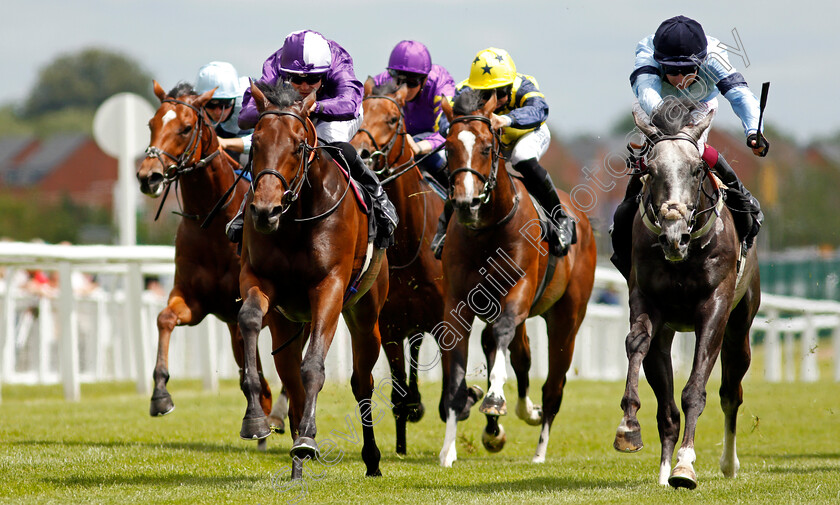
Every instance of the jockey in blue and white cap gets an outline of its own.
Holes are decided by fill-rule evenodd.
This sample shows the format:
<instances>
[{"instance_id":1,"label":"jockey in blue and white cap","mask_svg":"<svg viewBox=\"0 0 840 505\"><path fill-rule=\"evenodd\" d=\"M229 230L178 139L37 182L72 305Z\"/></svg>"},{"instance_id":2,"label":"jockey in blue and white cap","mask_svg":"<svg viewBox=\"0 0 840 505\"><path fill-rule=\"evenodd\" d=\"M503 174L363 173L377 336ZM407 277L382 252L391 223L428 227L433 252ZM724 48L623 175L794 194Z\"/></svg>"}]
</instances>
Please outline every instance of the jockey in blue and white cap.
<instances>
[{"instance_id":1,"label":"jockey in blue and white cap","mask_svg":"<svg viewBox=\"0 0 840 505\"><path fill-rule=\"evenodd\" d=\"M239 129L238 120L242 105L242 97L247 84L247 79L240 79L238 73L233 65L227 62L213 61L201 67L198 72L196 79L196 93L200 95L215 88L212 99L205 105L204 109L212 122L220 144L233 158L238 160L240 153L249 154L251 145L252 129Z\"/></svg>"},{"instance_id":2,"label":"jockey in blue and white cap","mask_svg":"<svg viewBox=\"0 0 840 505\"><path fill-rule=\"evenodd\" d=\"M717 95L722 95L728 100L743 126L747 144L757 156L766 156L770 143L758 132L759 102L748 86L743 76L730 64L724 47L716 38L706 36L700 23L684 16L677 16L663 21L654 34L643 39L637 44L634 70L630 76L630 83L636 98L632 110L649 123L657 124L656 111L666 97L688 98L696 107L697 120L718 109ZM708 128L697 141L701 156L727 186L727 204L733 211L736 227L747 249L751 246L763 220L763 216L758 202L743 185L730 165L713 147L707 144ZM637 175L630 178L624 201L617 207L611 232L614 251L611 260L625 276L629 275L632 225L637 207L636 198L641 190L641 184ZM630 159L642 165L637 168L643 169L643 161L634 152Z\"/></svg>"},{"instance_id":3,"label":"jockey in blue and white cap","mask_svg":"<svg viewBox=\"0 0 840 505\"><path fill-rule=\"evenodd\" d=\"M355 76L352 57L338 43L324 38L320 33L309 30L291 32L285 39L284 44L264 62L262 76L259 81L273 86L280 80L288 82L297 90L302 99L312 92L316 92L316 100L310 113L318 138L325 143L340 149L353 179L359 182L373 197L377 230L376 247L386 247L393 243L393 232L399 220L395 210L374 173L365 165L349 142L361 125L362 113L363 85ZM244 94L243 107L239 117L239 126L243 128L253 128L258 120L256 106L248 89ZM335 159L342 159L336 152Z\"/></svg>"}]
</instances>

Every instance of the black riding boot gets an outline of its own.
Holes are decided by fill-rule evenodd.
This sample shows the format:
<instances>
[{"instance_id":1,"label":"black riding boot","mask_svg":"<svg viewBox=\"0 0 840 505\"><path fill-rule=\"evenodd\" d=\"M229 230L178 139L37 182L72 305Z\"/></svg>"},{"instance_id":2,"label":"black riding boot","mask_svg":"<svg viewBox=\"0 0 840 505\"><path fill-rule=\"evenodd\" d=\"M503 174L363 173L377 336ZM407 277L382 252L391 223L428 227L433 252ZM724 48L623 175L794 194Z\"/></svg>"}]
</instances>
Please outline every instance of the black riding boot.
<instances>
[{"instance_id":1,"label":"black riding boot","mask_svg":"<svg viewBox=\"0 0 840 505\"><path fill-rule=\"evenodd\" d=\"M727 186L726 193L726 202L732 213L734 222L739 235L747 248L751 247L764 219L758 200L747 190L735 172L722 155L718 155L717 163L712 168L721 180Z\"/></svg>"},{"instance_id":2,"label":"black riding boot","mask_svg":"<svg viewBox=\"0 0 840 505\"><path fill-rule=\"evenodd\" d=\"M374 245L378 248L386 248L393 244L394 240L393 234L399 220L396 210L383 189L378 178L362 160L352 145L346 142L336 142L331 144L340 148L347 162L351 177L362 185L371 196L373 201L372 213L375 220L377 230Z\"/></svg>"},{"instance_id":3,"label":"black riding boot","mask_svg":"<svg viewBox=\"0 0 840 505\"><path fill-rule=\"evenodd\" d=\"M623 276L628 280L631 268L632 232L633 223L638 207L638 198L642 189L641 175L637 173L630 176L624 199L616 208L613 224L610 228L610 233L613 250L610 260Z\"/></svg>"},{"instance_id":4,"label":"black riding boot","mask_svg":"<svg viewBox=\"0 0 840 505\"><path fill-rule=\"evenodd\" d=\"M225 231L227 236L230 241L239 245L239 250L241 250L242 244L242 237L244 226L244 210L247 199L243 199L242 203L237 213L231 221L226 224ZM252 155L253 151L250 151L248 155L246 164L243 166L243 170L250 173L252 168ZM247 180L251 181L251 178L247 176Z\"/></svg>"},{"instance_id":5,"label":"black riding boot","mask_svg":"<svg viewBox=\"0 0 840 505\"><path fill-rule=\"evenodd\" d=\"M445 240L445 237L449 221L453 212L453 207L451 201L447 199L443 211L440 216L436 233L431 242L431 248L436 259L441 259L442 252Z\"/></svg>"},{"instance_id":6,"label":"black riding boot","mask_svg":"<svg viewBox=\"0 0 840 505\"><path fill-rule=\"evenodd\" d=\"M550 254L560 257L565 256L568 252L570 245L577 242L575 221L568 216L563 208L551 177L534 157L516 164L514 168L524 176L524 182L530 193L534 195L549 217L549 224L553 226L555 230L548 232Z\"/></svg>"}]
</instances>

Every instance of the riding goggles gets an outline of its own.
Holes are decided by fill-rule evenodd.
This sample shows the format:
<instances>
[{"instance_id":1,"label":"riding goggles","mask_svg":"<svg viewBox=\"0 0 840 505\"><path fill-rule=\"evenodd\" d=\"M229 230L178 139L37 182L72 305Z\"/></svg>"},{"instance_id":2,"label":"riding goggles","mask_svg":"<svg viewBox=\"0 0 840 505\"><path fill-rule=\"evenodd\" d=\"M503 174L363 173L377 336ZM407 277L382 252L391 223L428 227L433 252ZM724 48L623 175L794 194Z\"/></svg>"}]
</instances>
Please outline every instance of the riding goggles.
<instances>
[{"instance_id":1,"label":"riding goggles","mask_svg":"<svg viewBox=\"0 0 840 505\"><path fill-rule=\"evenodd\" d=\"M314 85L322 80L322 74L291 74L290 80L293 84L297 84L299 85L305 83L310 85Z\"/></svg>"}]
</instances>

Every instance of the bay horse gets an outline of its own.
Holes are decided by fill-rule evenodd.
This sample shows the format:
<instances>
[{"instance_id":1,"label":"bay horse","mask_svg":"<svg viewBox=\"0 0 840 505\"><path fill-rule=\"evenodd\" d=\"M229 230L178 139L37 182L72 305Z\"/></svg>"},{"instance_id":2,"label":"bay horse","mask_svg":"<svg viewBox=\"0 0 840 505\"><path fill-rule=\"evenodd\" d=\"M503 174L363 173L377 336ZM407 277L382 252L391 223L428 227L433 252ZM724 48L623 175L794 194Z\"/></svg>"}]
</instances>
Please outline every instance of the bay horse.
<instances>
[{"instance_id":1,"label":"bay horse","mask_svg":"<svg viewBox=\"0 0 840 505\"><path fill-rule=\"evenodd\" d=\"M269 323L275 348L275 366L288 392L290 434L294 440L292 478L302 478L302 461L321 456L315 440L317 396L325 381L324 361L342 314L352 336L353 364L351 386L359 407L364 443L361 451L368 476L382 475L379 468L380 452L375 442L370 401L374 386L371 372L379 356L381 342L377 318L388 293L388 265L384 250L373 247L372 237L368 237L368 217L349 194L349 181L325 148L320 146L309 112L315 101L314 91L300 102L292 85L282 82L275 87L259 83L252 84L251 92L260 115L253 135L253 180L246 206L241 262L240 289L243 302L238 321L245 340L246 358L244 389L249 402L240 432L243 438L261 438L269 432L257 400L260 387L255 364L257 335L267 313L285 316ZM301 359L303 338L295 338L307 321L312 323L306 355Z\"/></svg>"},{"instance_id":2,"label":"bay horse","mask_svg":"<svg viewBox=\"0 0 840 505\"><path fill-rule=\"evenodd\" d=\"M723 203L722 184L715 179L700 157L697 141L712 121L712 113L692 124L690 108L680 101L667 101L662 113L672 124L656 128L634 114L635 124L653 146L649 153L641 203L633 225L632 266L628 280L630 316L630 330L626 338L626 349L629 361L626 388L620 404L624 414L616 433L614 446L618 451L635 452L643 447L640 428L636 415L639 408L638 379L640 364L657 399L657 422L662 446L658 484L692 489L696 487L694 439L697 421L705 406L707 382L719 353L721 358L722 381L719 392L725 427L720 469L726 477L734 477L739 468L735 445L737 411L744 398L741 382L750 364L750 328L760 304L760 284L755 246L750 248L745 258L741 258L741 244L729 210ZM696 339L692 370L681 397L685 428L675 467L671 471L671 460L680 430L680 412L674 400L673 370L670 352L675 331L694 331Z\"/></svg>"},{"instance_id":3,"label":"bay horse","mask_svg":"<svg viewBox=\"0 0 840 505\"><path fill-rule=\"evenodd\" d=\"M389 362L393 382L391 400L396 426L396 453L406 455L406 421L419 422L425 411L418 387L418 356L423 334L430 333L436 323L440 322L443 314L442 264L435 258L430 246L435 232L437 219L443 208L443 201L432 189L416 165L411 148L406 140L407 135L403 110L407 89L404 85L398 88L391 81L380 87L374 87L373 79L369 78L365 83L363 104L364 118L360 129L351 141L361 156L379 176L385 178L384 187L400 218L400 223L395 232L395 243L387 249L390 278L388 296L379 317L382 345ZM404 344L407 338L410 352L409 373L407 383Z\"/></svg>"},{"instance_id":4,"label":"bay horse","mask_svg":"<svg viewBox=\"0 0 840 505\"><path fill-rule=\"evenodd\" d=\"M517 415L529 424L542 426L532 462L544 463L550 429L561 404L568 369L571 363L576 334L584 317L593 286L596 261L596 244L587 216L573 207L567 194L561 192L560 198L566 210L577 222L578 241L563 258L550 257L540 229L537 208L528 195L522 182L510 175L501 156L499 132L492 129L490 117L496 106L495 95L483 104L480 94L468 89L457 97L452 108L446 100L442 107L450 122L446 145L450 177L450 197L456 218L450 221L442 257L444 280L444 324L439 336L448 388L446 392L446 433L439 459L442 466L449 468L456 459L457 421L468 417L470 407L478 399L467 389L465 379L469 336L473 318L478 317L488 324L482 334L482 346L487 360L489 389L479 409L486 417L487 423L482 435L483 445L492 452L500 451L507 439L498 418L507 412L503 388L506 378L505 351L509 348L511 364L516 374L518 394ZM530 346L525 330L525 319L539 314L547 324L549 372L543 388L542 408L533 404L529 397Z\"/></svg>"},{"instance_id":5,"label":"bay horse","mask_svg":"<svg viewBox=\"0 0 840 505\"><path fill-rule=\"evenodd\" d=\"M153 376L155 384L150 406L151 416L162 416L174 411L174 404L166 386L169 379L168 356L171 333L176 326L197 325L209 314L213 314L228 325L234 356L241 372L243 365L243 341L237 325L237 317L241 304L239 300L239 260L235 246L225 236L225 225L234 216L248 190L248 181L240 180L229 195L224 196L236 179L235 171L240 165L220 149L217 137L201 108L212 98L213 91L197 96L189 84L181 83L167 94L157 81L153 81L154 91L161 104L149 123L151 135L146 157L141 163L136 174L142 193L157 198L174 183L179 186L182 198L181 219L175 237L175 275L173 288L169 294L167 305L157 316L158 352ZM260 381L260 405L273 424L282 426L286 401L278 401L272 410L272 395L258 362ZM201 226L216 204L226 198L221 210L209 222L205 229Z\"/></svg>"}]
</instances>

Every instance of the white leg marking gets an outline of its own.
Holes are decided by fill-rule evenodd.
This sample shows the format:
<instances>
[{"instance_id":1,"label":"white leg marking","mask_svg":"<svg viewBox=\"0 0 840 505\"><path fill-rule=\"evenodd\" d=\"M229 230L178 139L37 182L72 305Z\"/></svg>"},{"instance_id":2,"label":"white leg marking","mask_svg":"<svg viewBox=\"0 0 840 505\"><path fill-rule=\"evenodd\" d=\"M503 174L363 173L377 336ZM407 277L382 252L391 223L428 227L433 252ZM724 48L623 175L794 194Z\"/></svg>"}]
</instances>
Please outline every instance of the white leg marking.
<instances>
[{"instance_id":1,"label":"white leg marking","mask_svg":"<svg viewBox=\"0 0 840 505\"><path fill-rule=\"evenodd\" d=\"M457 420L454 409L449 409L446 424L446 431L443 446L439 456L440 464L443 467L450 468L455 460L457 459L456 449L457 427Z\"/></svg>"},{"instance_id":2,"label":"white leg marking","mask_svg":"<svg viewBox=\"0 0 840 505\"><path fill-rule=\"evenodd\" d=\"M165 126L168 122L177 117L177 115L174 110L169 110L163 115L162 120L162 125Z\"/></svg>"},{"instance_id":3,"label":"white leg marking","mask_svg":"<svg viewBox=\"0 0 840 505\"><path fill-rule=\"evenodd\" d=\"M720 468L724 476L730 478L734 478L737 474L740 468L740 464L736 452L736 438L735 433L730 433L728 429L726 429L724 434L723 451L720 461Z\"/></svg>"},{"instance_id":4,"label":"white leg marking","mask_svg":"<svg viewBox=\"0 0 840 505\"><path fill-rule=\"evenodd\" d=\"M471 161L475 140L475 134L468 131L463 131L458 134L458 138L464 146L467 156L466 163L466 167L471 167ZM470 173L464 173L464 191L467 196L471 196L475 194L475 189L474 180L476 177Z\"/></svg>"},{"instance_id":5,"label":"white leg marking","mask_svg":"<svg viewBox=\"0 0 840 505\"><path fill-rule=\"evenodd\" d=\"M516 409L516 415L530 425L538 425L542 423L542 408L534 405L527 393L524 398L518 398Z\"/></svg>"},{"instance_id":6,"label":"white leg marking","mask_svg":"<svg viewBox=\"0 0 840 505\"><path fill-rule=\"evenodd\" d=\"M547 422L544 422L540 433L540 437L537 446L535 454L532 460L533 463L544 463L547 449L547 445L549 440L549 427Z\"/></svg>"},{"instance_id":7,"label":"white leg marking","mask_svg":"<svg viewBox=\"0 0 840 505\"><path fill-rule=\"evenodd\" d=\"M669 485L668 481L670 474L671 468L669 463L662 463L660 467L659 473L659 477L658 481L660 485L665 486Z\"/></svg>"},{"instance_id":8,"label":"white leg marking","mask_svg":"<svg viewBox=\"0 0 840 505\"><path fill-rule=\"evenodd\" d=\"M488 392L488 396L497 396L505 399L503 387L507 377L505 349L498 347L489 377L490 385Z\"/></svg>"}]
</instances>

